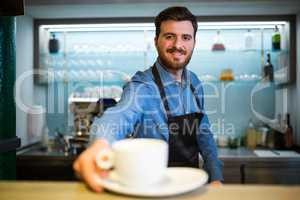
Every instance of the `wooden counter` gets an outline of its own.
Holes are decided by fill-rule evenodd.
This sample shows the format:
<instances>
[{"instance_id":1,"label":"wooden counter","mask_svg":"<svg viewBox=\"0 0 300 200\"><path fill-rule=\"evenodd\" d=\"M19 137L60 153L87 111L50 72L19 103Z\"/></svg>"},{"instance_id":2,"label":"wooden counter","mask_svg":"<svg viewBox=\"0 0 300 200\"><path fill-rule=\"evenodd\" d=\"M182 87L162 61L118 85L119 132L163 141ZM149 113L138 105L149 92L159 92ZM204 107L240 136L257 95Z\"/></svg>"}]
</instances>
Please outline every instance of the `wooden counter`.
<instances>
[{"instance_id":1,"label":"wooden counter","mask_svg":"<svg viewBox=\"0 0 300 200\"><path fill-rule=\"evenodd\" d=\"M75 182L23 182L15 181L11 182L5 181L0 182L0 200L32 200L36 199L51 200L94 200L107 199L111 200L144 199L142 198L137 198L119 195L113 193L105 192L98 194L87 189L83 183ZM220 187L214 187L206 186L192 192L163 199L168 199L172 200L176 199L193 200L234 200L255 200L259 199L264 200L281 200L286 199L290 200L299 199L300 193L300 186L275 186L253 185L224 185Z\"/></svg>"}]
</instances>

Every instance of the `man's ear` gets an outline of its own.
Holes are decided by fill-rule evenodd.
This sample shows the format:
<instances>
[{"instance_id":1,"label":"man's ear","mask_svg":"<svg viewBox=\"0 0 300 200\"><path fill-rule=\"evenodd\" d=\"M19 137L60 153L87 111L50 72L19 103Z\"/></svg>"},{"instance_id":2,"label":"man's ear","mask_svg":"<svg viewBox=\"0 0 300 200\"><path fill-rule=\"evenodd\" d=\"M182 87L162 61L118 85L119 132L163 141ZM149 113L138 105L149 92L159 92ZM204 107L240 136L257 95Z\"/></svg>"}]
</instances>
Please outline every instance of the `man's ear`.
<instances>
[{"instance_id":1,"label":"man's ear","mask_svg":"<svg viewBox=\"0 0 300 200\"><path fill-rule=\"evenodd\" d=\"M194 47L192 48L195 48L196 44L196 38L194 38Z\"/></svg>"}]
</instances>

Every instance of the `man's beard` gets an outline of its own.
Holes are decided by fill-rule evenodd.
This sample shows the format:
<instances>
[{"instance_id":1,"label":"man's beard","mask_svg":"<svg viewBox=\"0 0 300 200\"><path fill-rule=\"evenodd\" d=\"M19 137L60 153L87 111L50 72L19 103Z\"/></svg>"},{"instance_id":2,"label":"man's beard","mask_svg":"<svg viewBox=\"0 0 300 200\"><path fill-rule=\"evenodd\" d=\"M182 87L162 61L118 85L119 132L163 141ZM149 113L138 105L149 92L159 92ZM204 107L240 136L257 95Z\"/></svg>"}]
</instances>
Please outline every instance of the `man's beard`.
<instances>
[{"instance_id":1,"label":"man's beard","mask_svg":"<svg viewBox=\"0 0 300 200\"><path fill-rule=\"evenodd\" d=\"M160 49L158 49L158 52L160 60L164 66L168 69L173 70L177 70L184 69L190 61L192 56L193 51L188 55L184 61L184 62L181 63L168 59L163 52L162 53ZM167 53L172 53L177 51L178 52L184 55L188 54L186 53L188 52L182 49L178 49L175 47L171 47L173 48L166 49Z\"/></svg>"}]
</instances>

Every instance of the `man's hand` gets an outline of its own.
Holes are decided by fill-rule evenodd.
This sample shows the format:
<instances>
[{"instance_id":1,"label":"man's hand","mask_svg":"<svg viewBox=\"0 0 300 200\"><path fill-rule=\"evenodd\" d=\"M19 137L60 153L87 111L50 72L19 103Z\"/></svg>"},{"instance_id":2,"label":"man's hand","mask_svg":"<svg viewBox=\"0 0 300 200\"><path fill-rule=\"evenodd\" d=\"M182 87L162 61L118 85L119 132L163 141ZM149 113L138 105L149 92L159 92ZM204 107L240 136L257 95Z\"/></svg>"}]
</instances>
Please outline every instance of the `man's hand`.
<instances>
[{"instance_id":1,"label":"man's hand","mask_svg":"<svg viewBox=\"0 0 300 200\"><path fill-rule=\"evenodd\" d=\"M109 148L109 144L104 140L101 139L96 141L77 158L73 164L73 168L79 177L81 177L90 188L96 192L100 192L104 189L97 182L97 178L103 178L107 177L108 173L109 172L100 169L96 164L96 156L100 151L100 150L105 148Z\"/></svg>"},{"instance_id":2,"label":"man's hand","mask_svg":"<svg viewBox=\"0 0 300 200\"><path fill-rule=\"evenodd\" d=\"M212 181L210 184L210 186L217 187L222 185L223 184L219 181Z\"/></svg>"}]
</instances>

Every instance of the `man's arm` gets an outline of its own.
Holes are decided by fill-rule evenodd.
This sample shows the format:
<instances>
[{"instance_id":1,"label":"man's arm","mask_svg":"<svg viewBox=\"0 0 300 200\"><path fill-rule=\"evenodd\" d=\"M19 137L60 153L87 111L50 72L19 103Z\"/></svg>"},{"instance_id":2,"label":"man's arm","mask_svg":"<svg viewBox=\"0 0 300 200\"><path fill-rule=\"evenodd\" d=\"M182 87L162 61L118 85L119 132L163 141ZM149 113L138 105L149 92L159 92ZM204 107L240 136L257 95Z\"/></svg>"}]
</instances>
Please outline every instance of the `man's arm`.
<instances>
[{"instance_id":1,"label":"man's arm","mask_svg":"<svg viewBox=\"0 0 300 200\"><path fill-rule=\"evenodd\" d=\"M199 148L199 150L202 156L204 162L203 167L206 172L208 172L210 178L210 182L217 181L223 181L222 170L222 163L218 158L217 152L217 148L215 142L213 138L213 135L210 130L210 125L206 114L204 114L203 118L200 125L199 132L197 133L197 137Z\"/></svg>"},{"instance_id":2,"label":"man's arm","mask_svg":"<svg viewBox=\"0 0 300 200\"><path fill-rule=\"evenodd\" d=\"M210 182L219 181L223 181L222 168L223 164L222 163L218 158L217 151L217 147L214 140L213 135L210 129L210 123L204 108L204 94L203 87L199 79L194 76L194 83L196 87L196 90L197 96L200 100L201 105L201 112L203 113L203 117L199 126L199 128L197 134L197 138L199 151L202 156L204 162L203 167L204 169L209 175Z\"/></svg>"},{"instance_id":3,"label":"man's arm","mask_svg":"<svg viewBox=\"0 0 300 200\"><path fill-rule=\"evenodd\" d=\"M104 139L111 143L117 140L123 139L129 134L133 132L136 124L140 122L143 114L143 99L139 97L141 96L147 91L145 84L137 82L129 82L124 88L121 99L116 106L107 109L104 113L100 118L96 118L91 128L90 135L90 141L91 143L97 139Z\"/></svg>"},{"instance_id":4,"label":"man's arm","mask_svg":"<svg viewBox=\"0 0 300 200\"><path fill-rule=\"evenodd\" d=\"M143 92L147 92L144 85L136 82L131 82L125 87L120 101L117 106L109 109L105 112L103 116L95 121L92 128L91 135L91 145L77 158L73 164L73 168L78 176L85 181L85 182L93 191L100 192L103 190L98 180L99 178L107 176L107 172L100 169L96 164L96 155L102 150L106 148L110 148L108 142L112 142L116 140L124 138L127 134L132 132L135 125L140 121L143 114L143 100L138 98Z\"/></svg>"}]
</instances>

